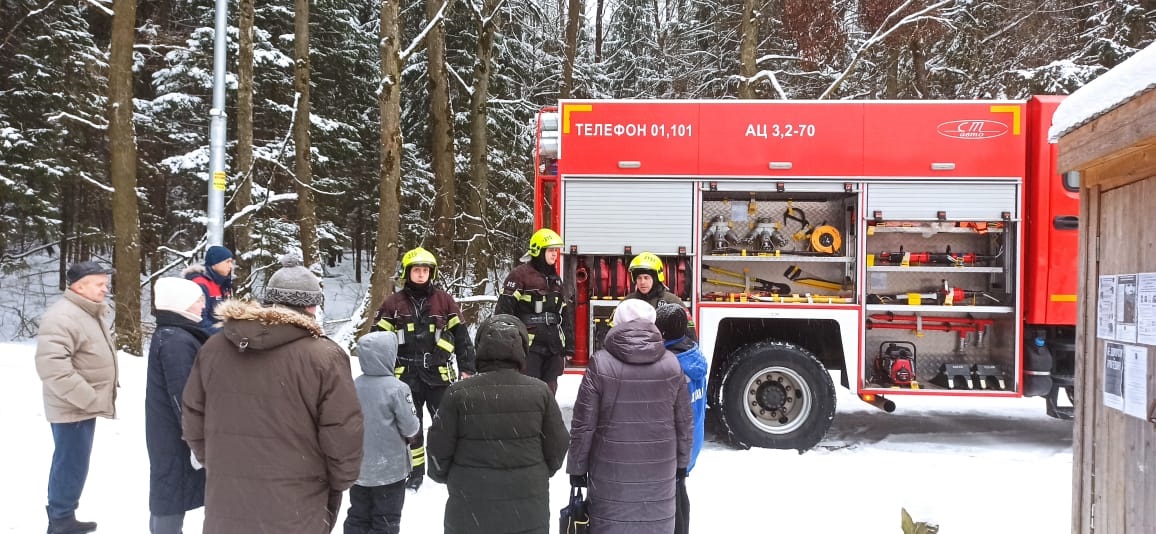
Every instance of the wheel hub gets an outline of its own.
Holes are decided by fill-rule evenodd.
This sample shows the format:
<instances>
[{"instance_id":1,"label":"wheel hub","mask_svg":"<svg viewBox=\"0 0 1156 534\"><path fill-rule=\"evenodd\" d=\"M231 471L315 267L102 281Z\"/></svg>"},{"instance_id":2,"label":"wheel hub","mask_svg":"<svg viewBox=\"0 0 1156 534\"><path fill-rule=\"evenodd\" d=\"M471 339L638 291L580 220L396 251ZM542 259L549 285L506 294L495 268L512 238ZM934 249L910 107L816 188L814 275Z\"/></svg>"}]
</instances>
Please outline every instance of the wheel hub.
<instances>
[{"instance_id":1,"label":"wheel hub","mask_svg":"<svg viewBox=\"0 0 1156 534\"><path fill-rule=\"evenodd\" d=\"M787 390L781 382L773 381L766 381L758 387L755 397L759 405L766 410L777 410L783 408L788 396Z\"/></svg>"},{"instance_id":2,"label":"wheel hub","mask_svg":"<svg viewBox=\"0 0 1156 534\"><path fill-rule=\"evenodd\" d=\"M805 382L799 374L792 369L776 366L767 368L753 376L747 384L747 415L750 421L767 433L784 434L798 429L804 422L811 410L811 397L804 386Z\"/></svg>"}]
</instances>

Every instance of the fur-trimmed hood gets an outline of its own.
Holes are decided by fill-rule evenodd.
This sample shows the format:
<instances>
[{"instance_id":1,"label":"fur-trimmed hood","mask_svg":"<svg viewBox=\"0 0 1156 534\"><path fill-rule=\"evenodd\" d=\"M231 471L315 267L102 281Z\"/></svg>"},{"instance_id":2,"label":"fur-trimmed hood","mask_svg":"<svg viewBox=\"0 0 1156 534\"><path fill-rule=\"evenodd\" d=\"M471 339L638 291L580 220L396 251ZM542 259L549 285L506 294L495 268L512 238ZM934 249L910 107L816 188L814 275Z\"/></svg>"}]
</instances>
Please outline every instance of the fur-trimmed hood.
<instances>
[{"instance_id":1,"label":"fur-trimmed hood","mask_svg":"<svg viewBox=\"0 0 1156 534\"><path fill-rule=\"evenodd\" d=\"M230 299L223 302L216 308L215 315L225 323L222 332L229 341L243 351L249 348L257 350L269 350L307 336L318 338L324 335L323 329L313 317L290 308L282 306L264 306L255 302Z\"/></svg>"},{"instance_id":2,"label":"fur-trimmed hood","mask_svg":"<svg viewBox=\"0 0 1156 534\"><path fill-rule=\"evenodd\" d=\"M190 279L198 275L206 275L207 271L204 265L200 263L192 264L181 271L181 276L187 279Z\"/></svg>"}]
</instances>

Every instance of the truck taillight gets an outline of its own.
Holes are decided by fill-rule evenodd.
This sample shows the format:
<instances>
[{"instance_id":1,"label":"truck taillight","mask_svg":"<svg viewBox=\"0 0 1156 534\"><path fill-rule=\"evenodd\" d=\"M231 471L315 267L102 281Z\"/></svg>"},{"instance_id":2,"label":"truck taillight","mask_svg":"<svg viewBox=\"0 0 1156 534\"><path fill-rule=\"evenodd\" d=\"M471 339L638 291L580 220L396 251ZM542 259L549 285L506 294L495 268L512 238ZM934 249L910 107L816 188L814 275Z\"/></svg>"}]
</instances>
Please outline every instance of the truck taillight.
<instances>
[{"instance_id":1,"label":"truck taillight","mask_svg":"<svg viewBox=\"0 0 1156 534\"><path fill-rule=\"evenodd\" d=\"M559 145L559 125L560 117L558 112L545 112L538 115L539 125L539 129L538 148L540 157L547 158L557 158Z\"/></svg>"}]
</instances>

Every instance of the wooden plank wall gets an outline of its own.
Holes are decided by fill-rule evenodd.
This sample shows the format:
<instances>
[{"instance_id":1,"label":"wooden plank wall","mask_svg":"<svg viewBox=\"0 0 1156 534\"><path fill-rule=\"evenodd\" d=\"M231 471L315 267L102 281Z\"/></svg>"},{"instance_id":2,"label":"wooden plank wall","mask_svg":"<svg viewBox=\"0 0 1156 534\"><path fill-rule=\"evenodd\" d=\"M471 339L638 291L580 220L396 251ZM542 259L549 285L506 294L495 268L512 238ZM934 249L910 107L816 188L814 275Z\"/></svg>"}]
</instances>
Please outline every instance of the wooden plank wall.
<instances>
[{"instance_id":1,"label":"wooden plank wall","mask_svg":"<svg viewBox=\"0 0 1156 534\"><path fill-rule=\"evenodd\" d=\"M1144 534L1156 533L1156 424L1105 407L1103 403L1104 341L1095 338L1098 275L1156 272L1156 175L1156 170L1149 166L1148 178L1106 190L1095 183L1112 183L1109 177L1094 177L1082 196L1081 215L1087 230L1081 238L1081 294L1084 298L1077 344L1082 349L1076 373L1080 379L1073 465L1074 500L1073 509L1073 533ZM1156 346L1148 346L1148 398L1156 396ZM1097 234L1099 238L1099 262L1095 258Z\"/></svg>"}]
</instances>

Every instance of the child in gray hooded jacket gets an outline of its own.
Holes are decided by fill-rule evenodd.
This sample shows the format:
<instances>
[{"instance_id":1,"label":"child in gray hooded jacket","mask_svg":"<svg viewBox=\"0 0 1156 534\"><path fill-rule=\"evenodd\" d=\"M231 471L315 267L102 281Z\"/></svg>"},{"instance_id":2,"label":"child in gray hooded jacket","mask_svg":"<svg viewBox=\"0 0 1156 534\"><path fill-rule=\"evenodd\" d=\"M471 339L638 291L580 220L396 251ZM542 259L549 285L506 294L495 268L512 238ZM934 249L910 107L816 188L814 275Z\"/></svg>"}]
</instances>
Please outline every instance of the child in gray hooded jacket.
<instances>
[{"instance_id":1,"label":"child in gray hooded jacket","mask_svg":"<svg viewBox=\"0 0 1156 534\"><path fill-rule=\"evenodd\" d=\"M405 496L405 480L411 469L411 459L407 441L421 431L421 425L416 415L409 387L394 375L398 347L397 336L391 332L372 332L358 339L358 354L363 374L354 380L364 418L364 454L359 478L350 490L350 506L344 526L344 534L361 534L398 533Z\"/></svg>"}]
</instances>

